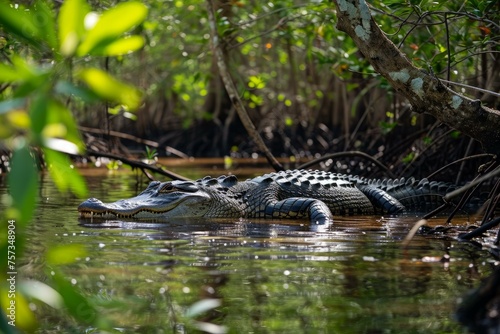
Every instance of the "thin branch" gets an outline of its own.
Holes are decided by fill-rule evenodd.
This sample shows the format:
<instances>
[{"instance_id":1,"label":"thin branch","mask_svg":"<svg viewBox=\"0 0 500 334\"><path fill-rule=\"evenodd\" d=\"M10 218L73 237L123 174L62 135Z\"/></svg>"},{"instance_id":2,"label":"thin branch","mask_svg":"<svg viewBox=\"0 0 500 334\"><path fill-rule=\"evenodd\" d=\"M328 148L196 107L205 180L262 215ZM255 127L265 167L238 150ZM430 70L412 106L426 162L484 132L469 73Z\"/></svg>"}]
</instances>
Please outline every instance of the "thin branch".
<instances>
[{"instance_id":1,"label":"thin branch","mask_svg":"<svg viewBox=\"0 0 500 334\"><path fill-rule=\"evenodd\" d=\"M243 27L247 25L250 25L255 22L259 21L259 20L271 15L279 13L286 10L287 11L291 9L296 9L306 7L310 5L309 3L305 3L307 4L302 4L296 5L289 7L285 7L276 9L263 14L252 19L250 19L246 21L235 23L231 23L236 26Z\"/></svg>"},{"instance_id":2,"label":"thin branch","mask_svg":"<svg viewBox=\"0 0 500 334\"><path fill-rule=\"evenodd\" d=\"M425 146L421 151L416 154L415 155L411 161L407 164L403 170L402 175L405 175L406 171L410 169L417 160L422 158L427 151L431 150L434 145L436 145L444 138L454 131L453 129L449 129L431 142L431 143ZM429 132L429 134L432 130L432 128Z\"/></svg>"},{"instance_id":3,"label":"thin branch","mask_svg":"<svg viewBox=\"0 0 500 334\"><path fill-rule=\"evenodd\" d=\"M494 176L500 175L500 167L497 167L496 169L489 173L473 181L465 186L455 190L445 195L444 198L445 201L449 201L454 198L458 196L472 188L486 181L491 178L496 177Z\"/></svg>"},{"instance_id":4,"label":"thin branch","mask_svg":"<svg viewBox=\"0 0 500 334\"><path fill-rule=\"evenodd\" d=\"M183 176L170 171L147 164L141 161L131 159L121 156L114 154L103 152L99 152L92 150L87 150L86 153L91 156L98 157L103 157L121 161L126 164L134 168L140 168L144 173L144 170L149 170L154 172L168 177L175 180L180 180L189 181L190 179ZM146 172L145 174L148 178L153 179Z\"/></svg>"},{"instance_id":5,"label":"thin branch","mask_svg":"<svg viewBox=\"0 0 500 334\"><path fill-rule=\"evenodd\" d=\"M492 91L465 84L459 83L452 81L445 80L443 79L439 79L440 81L461 87L462 87L478 91L500 97L500 93L496 93Z\"/></svg>"},{"instance_id":6,"label":"thin branch","mask_svg":"<svg viewBox=\"0 0 500 334\"><path fill-rule=\"evenodd\" d=\"M157 148L160 146L157 142L140 138L129 134L111 130L111 131L93 128L81 126L77 126L79 130L85 132L97 134L103 134L124 139L131 140L138 143Z\"/></svg>"},{"instance_id":7,"label":"thin branch","mask_svg":"<svg viewBox=\"0 0 500 334\"><path fill-rule=\"evenodd\" d=\"M405 24L408 24L408 21L413 14L413 11L409 13L405 19L403 19L397 30L393 33L385 33L389 36L397 36ZM370 7L373 11L377 11L378 10L371 5L369 5ZM393 14L386 13L382 11L379 11L389 16L393 16ZM402 19L398 17L399 21L400 20Z\"/></svg>"},{"instance_id":8,"label":"thin branch","mask_svg":"<svg viewBox=\"0 0 500 334\"><path fill-rule=\"evenodd\" d=\"M316 13L308 13L306 14L297 14L294 16L281 18L273 27L267 30L256 35L252 36L245 40L241 42L227 47L227 50L229 50L240 47L241 46L248 43L253 40L267 35L272 33L289 22L292 22L298 19L307 15L313 15ZM242 24L234 24L237 25L244 25ZM296 6L295 6L291 8L298 7ZM254 19L257 20L258 18Z\"/></svg>"},{"instance_id":9,"label":"thin branch","mask_svg":"<svg viewBox=\"0 0 500 334\"><path fill-rule=\"evenodd\" d=\"M448 22L448 15L449 14L445 13L444 19L446 35L447 55L447 81L451 80L450 79L451 71L451 65L450 46L450 40Z\"/></svg>"},{"instance_id":10,"label":"thin branch","mask_svg":"<svg viewBox=\"0 0 500 334\"><path fill-rule=\"evenodd\" d=\"M473 50L478 48L475 44L473 47L469 47L465 48L455 51L452 55L452 57L454 57L461 54L462 53L466 52L470 52L468 55L453 62L452 68L456 66L460 63L467 60L472 57L484 54L496 54L500 53L500 51L491 50L485 51L472 52L469 50ZM490 41L484 44L486 47L486 45L491 43L491 39Z\"/></svg>"},{"instance_id":11,"label":"thin branch","mask_svg":"<svg viewBox=\"0 0 500 334\"><path fill-rule=\"evenodd\" d=\"M272 28L259 34L253 36L241 42L227 47L228 51L229 50L240 47L241 46L248 43L253 40L267 35L275 31L288 22L292 20L290 19L289 19L285 17L285 18L280 19L276 25Z\"/></svg>"},{"instance_id":12,"label":"thin branch","mask_svg":"<svg viewBox=\"0 0 500 334\"><path fill-rule=\"evenodd\" d=\"M99 134L103 134L129 140L155 148L161 148L157 142L137 137L129 134L111 130L109 132L101 129L90 128L88 127L78 126L79 130L86 132ZM187 159L190 157L188 155L174 148L169 146L165 146L164 149L168 152L176 155L182 158Z\"/></svg>"},{"instance_id":13,"label":"thin branch","mask_svg":"<svg viewBox=\"0 0 500 334\"><path fill-rule=\"evenodd\" d=\"M403 37L398 46L398 49L401 49L407 37L411 34L414 29L416 29L419 24L419 22L424 18L421 16L419 16L417 23L413 24L413 25L409 30ZM440 24L442 23L438 23L436 24Z\"/></svg>"},{"instance_id":14,"label":"thin branch","mask_svg":"<svg viewBox=\"0 0 500 334\"><path fill-rule=\"evenodd\" d=\"M468 156L454 161L442 167L425 178L430 179L434 176L438 174L444 170L448 168L457 163L458 163L469 160L477 159L485 157L489 157L493 158L496 156L493 154L483 153L485 154L479 154L471 156Z\"/></svg>"},{"instance_id":15,"label":"thin branch","mask_svg":"<svg viewBox=\"0 0 500 334\"><path fill-rule=\"evenodd\" d=\"M408 17L404 19L394 14L385 11L381 9L370 6L371 10L388 16L394 19L410 25L419 25L423 26L436 25L442 24L444 22L423 23L419 23L424 17L432 15L453 15L453 18L458 18L465 17L473 20L490 24L500 30L500 25L491 20L484 18L480 17L476 15L464 12L450 11L429 11L425 12L420 15L418 20L414 21L409 21Z\"/></svg>"},{"instance_id":16,"label":"thin branch","mask_svg":"<svg viewBox=\"0 0 500 334\"><path fill-rule=\"evenodd\" d=\"M459 239L464 240L469 240L475 237L480 236L485 232L495 227L500 224L500 217L499 217L479 227L468 233L463 234L459 236Z\"/></svg>"},{"instance_id":17,"label":"thin branch","mask_svg":"<svg viewBox=\"0 0 500 334\"><path fill-rule=\"evenodd\" d=\"M426 214L421 218L426 220L437 215L451 206L451 203L447 202L437 208Z\"/></svg>"},{"instance_id":18,"label":"thin branch","mask_svg":"<svg viewBox=\"0 0 500 334\"><path fill-rule=\"evenodd\" d=\"M485 212L482 220L481 225L485 224L488 221L494 217L495 211L498 206L500 199L500 179L499 179L491 191L488 197L490 200L485 210Z\"/></svg>"},{"instance_id":19,"label":"thin branch","mask_svg":"<svg viewBox=\"0 0 500 334\"><path fill-rule=\"evenodd\" d=\"M494 162L479 172L482 173L476 177L471 183L470 187L467 185L461 188L465 188L465 193L460 199L458 203L449 215L447 219L446 223L449 224L455 215L465 204L467 202L472 198L472 196L480 186L482 182L475 184L473 182L481 178L480 175L484 173L490 174L488 173L498 165ZM447 202L446 196L443 197L444 201Z\"/></svg>"}]
</instances>

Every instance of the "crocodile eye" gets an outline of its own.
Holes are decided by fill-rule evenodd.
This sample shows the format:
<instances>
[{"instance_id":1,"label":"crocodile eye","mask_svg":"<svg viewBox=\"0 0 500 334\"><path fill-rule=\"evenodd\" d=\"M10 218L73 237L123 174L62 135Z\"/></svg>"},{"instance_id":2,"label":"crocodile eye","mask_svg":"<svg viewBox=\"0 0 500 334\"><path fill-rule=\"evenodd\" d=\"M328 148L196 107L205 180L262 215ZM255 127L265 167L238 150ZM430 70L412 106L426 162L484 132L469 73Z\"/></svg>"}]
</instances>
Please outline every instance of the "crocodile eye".
<instances>
[{"instance_id":1,"label":"crocodile eye","mask_svg":"<svg viewBox=\"0 0 500 334\"><path fill-rule=\"evenodd\" d=\"M161 188L158 192L161 193L169 193L177 190L176 186L175 188L171 183L167 183L162 187Z\"/></svg>"}]
</instances>

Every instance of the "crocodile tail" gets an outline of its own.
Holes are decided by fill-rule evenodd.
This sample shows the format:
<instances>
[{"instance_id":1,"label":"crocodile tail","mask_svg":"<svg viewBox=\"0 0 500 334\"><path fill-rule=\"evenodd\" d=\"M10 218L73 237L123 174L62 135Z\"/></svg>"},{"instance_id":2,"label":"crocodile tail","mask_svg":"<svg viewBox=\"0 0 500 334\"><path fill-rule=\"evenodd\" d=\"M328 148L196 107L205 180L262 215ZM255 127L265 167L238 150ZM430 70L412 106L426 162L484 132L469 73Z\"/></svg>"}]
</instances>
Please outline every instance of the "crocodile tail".
<instances>
[{"instance_id":1,"label":"crocodile tail","mask_svg":"<svg viewBox=\"0 0 500 334\"><path fill-rule=\"evenodd\" d=\"M369 199L373 206L376 212L381 211L382 213L393 214L397 214L405 212L405 206L398 200L383 190L374 186L369 185L367 186L359 186L360 191Z\"/></svg>"},{"instance_id":2,"label":"crocodile tail","mask_svg":"<svg viewBox=\"0 0 500 334\"><path fill-rule=\"evenodd\" d=\"M425 178L419 181L414 181L409 184L407 183L403 186L392 189L387 192L396 198L405 206L408 211L417 212L429 212L446 203L444 196L449 193L461 187L460 186L444 182L430 181ZM461 209L464 213L473 213L479 210L484 201L477 197L472 197ZM451 206L457 205L458 199L451 201Z\"/></svg>"}]
</instances>

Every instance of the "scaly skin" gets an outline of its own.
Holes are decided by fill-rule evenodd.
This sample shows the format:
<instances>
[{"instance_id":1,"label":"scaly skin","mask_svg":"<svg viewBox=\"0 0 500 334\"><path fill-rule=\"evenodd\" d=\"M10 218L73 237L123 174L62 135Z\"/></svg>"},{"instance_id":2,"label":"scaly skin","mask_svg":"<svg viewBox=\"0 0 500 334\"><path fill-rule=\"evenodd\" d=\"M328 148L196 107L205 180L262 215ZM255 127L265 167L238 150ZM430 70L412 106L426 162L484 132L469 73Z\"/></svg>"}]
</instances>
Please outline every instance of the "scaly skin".
<instances>
[{"instance_id":1,"label":"scaly skin","mask_svg":"<svg viewBox=\"0 0 500 334\"><path fill-rule=\"evenodd\" d=\"M98 218L103 219L124 218L143 219L160 218L164 219L186 217L229 218L309 218L312 224L331 224L334 215L371 215L377 213L395 214L412 211L428 211L443 203L442 196L456 187L441 183L430 183L426 180L417 182L413 179L407 180L372 180L350 175L338 174L319 171L293 170L268 174L240 182L233 176L222 176L216 179L208 177L195 181L187 181L151 182L147 189L135 197L111 203L105 203L93 198L86 200L77 208L82 218Z\"/></svg>"}]
</instances>

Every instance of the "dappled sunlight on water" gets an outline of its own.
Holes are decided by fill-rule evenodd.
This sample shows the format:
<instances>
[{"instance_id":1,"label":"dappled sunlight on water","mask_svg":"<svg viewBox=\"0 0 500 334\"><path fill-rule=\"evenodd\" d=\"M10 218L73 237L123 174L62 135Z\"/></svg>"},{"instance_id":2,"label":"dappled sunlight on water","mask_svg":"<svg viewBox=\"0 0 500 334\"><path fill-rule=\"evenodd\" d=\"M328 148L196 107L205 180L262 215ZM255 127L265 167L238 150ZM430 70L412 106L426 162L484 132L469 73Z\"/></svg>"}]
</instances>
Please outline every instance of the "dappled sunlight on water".
<instances>
[{"instance_id":1,"label":"dappled sunlight on water","mask_svg":"<svg viewBox=\"0 0 500 334\"><path fill-rule=\"evenodd\" d=\"M124 332L158 333L199 326L188 314L200 300L220 299L220 306L195 315L197 320L220 325L234 333L260 332L399 333L436 332L461 333L462 329L452 318L459 297L491 272L491 259L487 253L467 243L459 243L450 238L442 236L427 237L416 235L406 248L401 243L418 217L336 217L334 224L321 231L314 231L306 221L222 220L174 220L166 222L142 222L111 220L98 222L79 219L76 209L81 200L58 194L50 182L45 182L40 194L40 206L29 233L27 249L20 272L25 277L46 281L47 271L41 270L42 254L52 245L83 244L87 252L86 256L60 268L68 279L81 289L97 306L101 314ZM87 176L91 196L110 201L132 196L143 188L143 184L126 175ZM37 311L44 320L42 325L48 330L72 322L48 307L39 307ZM431 224L443 224L443 220L435 219ZM460 224L467 224L466 218L455 221Z\"/></svg>"}]
</instances>

